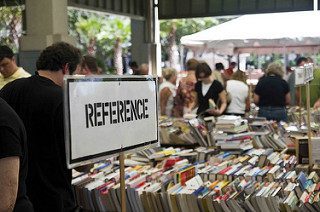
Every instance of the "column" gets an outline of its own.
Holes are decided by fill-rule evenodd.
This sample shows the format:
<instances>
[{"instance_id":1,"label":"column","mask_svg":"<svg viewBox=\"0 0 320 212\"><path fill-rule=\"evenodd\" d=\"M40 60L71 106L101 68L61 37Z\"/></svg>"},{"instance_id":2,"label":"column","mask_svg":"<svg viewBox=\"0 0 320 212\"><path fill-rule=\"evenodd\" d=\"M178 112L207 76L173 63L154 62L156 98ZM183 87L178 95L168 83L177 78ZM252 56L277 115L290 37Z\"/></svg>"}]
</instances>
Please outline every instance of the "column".
<instances>
[{"instance_id":1,"label":"column","mask_svg":"<svg viewBox=\"0 0 320 212\"><path fill-rule=\"evenodd\" d=\"M145 21L143 20L131 19L131 39L132 47L131 45L132 60L135 61L140 65L143 63L148 63L148 45L146 42L145 36L146 32L145 27Z\"/></svg>"},{"instance_id":2,"label":"column","mask_svg":"<svg viewBox=\"0 0 320 212\"><path fill-rule=\"evenodd\" d=\"M21 38L20 43L19 65L23 67L32 74L36 69L36 61L41 51L48 46L56 42L63 41L70 43L74 45L76 41L72 37L68 35L68 23L67 4L67 0L43 0L39 1L29 0L25 0L26 18L26 35Z\"/></svg>"},{"instance_id":3,"label":"column","mask_svg":"<svg viewBox=\"0 0 320 212\"><path fill-rule=\"evenodd\" d=\"M157 9L158 1L156 0L146 0L146 13L145 20L139 20L131 19L131 29L132 33L131 37L132 41L132 49L131 47L132 55L132 59L139 64L144 63L150 64L149 65L150 74L157 75L161 75L161 51L159 26L158 15L158 7Z\"/></svg>"}]
</instances>

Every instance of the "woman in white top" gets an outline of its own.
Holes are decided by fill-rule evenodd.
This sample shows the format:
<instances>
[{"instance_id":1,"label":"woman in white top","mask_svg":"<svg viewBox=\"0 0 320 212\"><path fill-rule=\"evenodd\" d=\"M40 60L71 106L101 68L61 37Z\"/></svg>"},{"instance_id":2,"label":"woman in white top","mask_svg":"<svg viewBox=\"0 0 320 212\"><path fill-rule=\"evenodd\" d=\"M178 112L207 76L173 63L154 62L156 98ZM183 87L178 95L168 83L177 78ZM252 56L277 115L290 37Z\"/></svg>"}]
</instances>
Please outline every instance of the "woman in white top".
<instances>
[{"instance_id":1,"label":"woman in white top","mask_svg":"<svg viewBox=\"0 0 320 212\"><path fill-rule=\"evenodd\" d=\"M176 94L176 87L177 73L175 69L171 68L167 68L162 70L162 75L165 80L161 84L159 88L160 100L160 107L161 115L166 115L169 117L173 116L172 115L173 105L173 101Z\"/></svg>"},{"instance_id":2,"label":"woman in white top","mask_svg":"<svg viewBox=\"0 0 320 212\"><path fill-rule=\"evenodd\" d=\"M226 89L228 93L231 97L231 101L226 111L226 114L239 115L243 116L245 113L245 111L249 109L249 88L247 84L246 83L246 79L247 79L246 75L243 71L239 70L232 75L231 80L228 80L226 85Z\"/></svg>"}]
</instances>

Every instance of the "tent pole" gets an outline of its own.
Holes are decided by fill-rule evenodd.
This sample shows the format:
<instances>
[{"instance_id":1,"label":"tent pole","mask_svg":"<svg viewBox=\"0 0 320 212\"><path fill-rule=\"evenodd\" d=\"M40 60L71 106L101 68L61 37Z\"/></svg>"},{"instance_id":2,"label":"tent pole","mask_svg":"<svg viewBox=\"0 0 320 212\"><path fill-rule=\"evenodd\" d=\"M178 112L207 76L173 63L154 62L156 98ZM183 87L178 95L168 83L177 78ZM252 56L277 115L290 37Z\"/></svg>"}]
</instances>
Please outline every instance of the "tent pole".
<instances>
[{"instance_id":1,"label":"tent pole","mask_svg":"<svg viewBox=\"0 0 320 212\"><path fill-rule=\"evenodd\" d=\"M286 46L283 46L283 50L284 64L284 69L285 71L288 64L287 57L287 50Z\"/></svg>"},{"instance_id":2,"label":"tent pole","mask_svg":"<svg viewBox=\"0 0 320 212\"><path fill-rule=\"evenodd\" d=\"M181 66L180 70L185 70L184 61L184 46L180 44L180 68Z\"/></svg>"},{"instance_id":3,"label":"tent pole","mask_svg":"<svg viewBox=\"0 0 320 212\"><path fill-rule=\"evenodd\" d=\"M240 64L240 53L238 51L237 55L237 59L238 71L240 68L239 69Z\"/></svg>"}]
</instances>

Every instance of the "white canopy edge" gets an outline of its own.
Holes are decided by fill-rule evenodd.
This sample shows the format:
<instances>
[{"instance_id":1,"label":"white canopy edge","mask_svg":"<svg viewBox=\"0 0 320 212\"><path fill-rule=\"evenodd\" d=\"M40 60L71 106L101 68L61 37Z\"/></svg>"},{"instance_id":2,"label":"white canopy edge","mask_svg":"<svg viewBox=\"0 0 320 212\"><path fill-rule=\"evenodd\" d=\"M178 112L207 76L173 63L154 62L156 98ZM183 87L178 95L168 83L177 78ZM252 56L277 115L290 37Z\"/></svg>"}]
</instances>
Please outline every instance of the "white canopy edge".
<instances>
[{"instance_id":1,"label":"white canopy edge","mask_svg":"<svg viewBox=\"0 0 320 212\"><path fill-rule=\"evenodd\" d=\"M315 24L320 23L320 11L306 11L301 12L275 13L269 14L245 15L235 19L196 33L182 37L181 40L182 45L192 48L201 49L205 49L219 53L233 54L238 52L243 53L256 53L260 54L274 52L291 52L293 51L297 53L309 52L313 53L319 51L320 41L320 28Z\"/></svg>"}]
</instances>

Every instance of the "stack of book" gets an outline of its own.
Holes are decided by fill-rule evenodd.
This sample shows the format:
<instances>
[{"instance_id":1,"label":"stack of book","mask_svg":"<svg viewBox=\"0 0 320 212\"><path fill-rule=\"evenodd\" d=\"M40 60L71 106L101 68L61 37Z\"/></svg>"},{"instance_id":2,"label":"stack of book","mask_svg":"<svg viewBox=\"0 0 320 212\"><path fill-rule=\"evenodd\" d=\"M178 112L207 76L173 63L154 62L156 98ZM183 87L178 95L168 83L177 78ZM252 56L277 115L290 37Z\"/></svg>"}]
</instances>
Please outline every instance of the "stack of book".
<instances>
[{"instance_id":1,"label":"stack of book","mask_svg":"<svg viewBox=\"0 0 320 212\"><path fill-rule=\"evenodd\" d=\"M215 145L221 149L222 150L234 150L245 151L253 148L252 141L252 133L247 133L229 134L216 134L214 137L216 141Z\"/></svg>"},{"instance_id":2,"label":"stack of book","mask_svg":"<svg viewBox=\"0 0 320 212\"><path fill-rule=\"evenodd\" d=\"M201 118L194 118L189 120L177 119L166 119L166 121L162 121L160 125L160 144L185 146L192 145L192 147L199 145L205 147L211 147L216 145L216 141L222 139L216 139L217 135L226 134L236 138L238 135L249 131L251 138L253 147L258 148L273 148L276 150L280 150L294 145L290 137L299 135L301 136L305 135L307 131L306 127L298 127L294 124L279 123L272 121L268 121L264 119L243 119L237 116L224 116L226 115L216 118L216 119L211 117L203 119ZM219 141L217 146L223 146L222 149L227 149L229 144L231 149L237 144L244 143L239 141L230 142L224 144ZM245 142L245 144L240 145L240 149L246 149L250 146L246 146L249 142ZM313 125L313 131L319 131L319 127L315 130L317 125ZM226 139L230 141L230 136Z\"/></svg>"},{"instance_id":3,"label":"stack of book","mask_svg":"<svg viewBox=\"0 0 320 212\"><path fill-rule=\"evenodd\" d=\"M305 109L303 108L301 108L301 112L300 113L300 109L297 105L296 107L290 107L287 111L288 122L291 123L299 123L300 121L300 114L302 115L301 118L302 123L306 123L306 115L307 113Z\"/></svg>"},{"instance_id":4,"label":"stack of book","mask_svg":"<svg viewBox=\"0 0 320 212\"><path fill-rule=\"evenodd\" d=\"M165 160L161 167L153 167L149 165L141 166L127 167L125 170L126 196L127 211L153 211L154 207L157 207L157 203L153 202L146 203L155 197L161 191L167 191L169 187L175 184L185 185L186 182L195 176L196 172L196 167L191 164L185 159L172 159ZM72 180L78 204L82 206L84 210L91 211L120 211L120 175L118 166L115 166L111 163L101 163L100 165L95 167L90 173L85 173L79 174Z\"/></svg>"},{"instance_id":5,"label":"stack of book","mask_svg":"<svg viewBox=\"0 0 320 212\"><path fill-rule=\"evenodd\" d=\"M274 150L278 150L280 151L286 148L287 148L288 143L288 139L286 140L284 135L285 133L285 129L279 124L273 121L269 121L266 120L262 121L253 121L253 122L249 124L249 129L253 134L253 139L254 147L257 148L273 148Z\"/></svg>"},{"instance_id":6,"label":"stack of book","mask_svg":"<svg viewBox=\"0 0 320 212\"><path fill-rule=\"evenodd\" d=\"M220 130L224 132L231 133L239 133L244 132L248 130L248 121L244 119L243 120L240 116L236 116L224 115L217 118L216 126L216 130Z\"/></svg>"},{"instance_id":7,"label":"stack of book","mask_svg":"<svg viewBox=\"0 0 320 212\"><path fill-rule=\"evenodd\" d=\"M211 138L210 130L209 130L205 121L205 120L199 118L195 118L188 121L190 126L191 132L191 134L197 143L201 146L207 147L209 146L213 146L213 142Z\"/></svg>"},{"instance_id":8,"label":"stack of book","mask_svg":"<svg viewBox=\"0 0 320 212\"><path fill-rule=\"evenodd\" d=\"M159 121L160 140L161 144L180 145L193 145L197 143L197 141L192 134L188 120L183 119L179 118L167 118Z\"/></svg>"},{"instance_id":9,"label":"stack of book","mask_svg":"<svg viewBox=\"0 0 320 212\"><path fill-rule=\"evenodd\" d=\"M130 167L125 168L126 198L127 211L171 211L175 212L186 211L284 211L319 211L320 181L318 175L320 169L316 165L313 172L308 174L309 168L297 164L296 156L288 154L284 151L278 152L272 148L264 149L253 149L246 151L239 155L233 151L218 152L217 150L200 147L194 150L185 150L174 148L144 150L146 157L161 155L164 159L155 163ZM76 173L72 182L78 203L87 211L120 211L120 199L119 168L114 161L107 161L96 164L90 173ZM191 162L182 155L197 153L196 162Z\"/></svg>"},{"instance_id":10,"label":"stack of book","mask_svg":"<svg viewBox=\"0 0 320 212\"><path fill-rule=\"evenodd\" d=\"M287 112L288 118L288 124L289 122L291 126L294 125L298 127L298 129L304 132L306 132L302 130L304 129L300 129L300 126L298 126L301 120L301 124L304 126L306 126L307 120L307 111L305 108L301 108L301 112L299 107L290 107ZM317 131L319 131L320 117L320 110L318 109L310 109L310 115L311 113L310 120L312 130ZM300 116L301 113L301 117Z\"/></svg>"},{"instance_id":11,"label":"stack of book","mask_svg":"<svg viewBox=\"0 0 320 212\"><path fill-rule=\"evenodd\" d=\"M289 170L295 166L297 161L295 156L291 156L287 154L272 151L274 149L252 149L242 155L237 156L229 152L227 157L225 152L220 153L217 155L212 157L209 163L203 169L198 172L204 180L219 180L226 179L230 180L243 177L249 179L256 181L260 181L265 180L269 181L282 178L283 170ZM221 160L222 155L225 159Z\"/></svg>"},{"instance_id":12,"label":"stack of book","mask_svg":"<svg viewBox=\"0 0 320 212\"><path fill-rule=\"evenodd\" d=\"M278 133L277 128L278 130L278 124L274 121L263 120L259 121L255 120L257 121L251 121L253 122L249 123L249 131L255 132L256 135L263 135L271 133Z\"/></svg>"},{"instance_id":13,"label":"stack of book","mask_svg":"<svg viewBox=\"0 0 320 212\"><path fill-rule=\"evenodd\" d=\"M199 162L199 161L203 162L208 161L211 156L218 153L219 151L218 149L212 148L199 147L194 149L176 148L170 147L166 148L160 147L156 147L154 148L150 148L136 152L137 153L128 154L126 158L126 160L136 161L137 162L144 163L144 165L151 164L155 162L160 162L166 159L171 157L172 158L178 157L182 159L188 159L188 161L193 162ZM140 164L133 164L136 165L142 165Z\"/></svg>"},{"instance_id":14,"label":"stack of book","mask_svg":"<svg viewBox=\"0 0 320 212\"><path fill-rule=\"evenodd\" d=\"M281 131L280 133L278 127L274 127L274 122L265 121L257 123L257 122L249 124L249 132L238 133L234 134L228 133L214 133L213 137L217 143L214 144L224 150L246 150L254 148L272 148L276 150L280 151L287 148L288 140L283 136L281 136Z\"/></svg>"},{"instance_id":15,"label":"stack of book","mask_svg":"<svg viewBox=\"0 0 320 212\"><path fill-rule=\"evenodd\" d=\"M275 150L279 150L279 151L284 149L288 147L287 146L286 142L282 136L281 138L278 134L270 133L269 134L263 135L254 135L253 138L254 142L254 146L258 148L272 148Z\"/></svg>"},{"instance_id":16,"label":"stack of book","mask_svg":"<svg viewBox=\"0 0 320 212\"><path fill-rule=\"evenodd\" d=\"M212 141L210 136L210 132L212 129L214 119L209 118L211 117L207 117L204 119L200 118L184 119L177 118L167 119L162 120L159 124L160 134L160 140L161 144L172 145L178 145L185 146L189 145L212 146Z\"/></svg>"}]
</instances>

